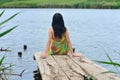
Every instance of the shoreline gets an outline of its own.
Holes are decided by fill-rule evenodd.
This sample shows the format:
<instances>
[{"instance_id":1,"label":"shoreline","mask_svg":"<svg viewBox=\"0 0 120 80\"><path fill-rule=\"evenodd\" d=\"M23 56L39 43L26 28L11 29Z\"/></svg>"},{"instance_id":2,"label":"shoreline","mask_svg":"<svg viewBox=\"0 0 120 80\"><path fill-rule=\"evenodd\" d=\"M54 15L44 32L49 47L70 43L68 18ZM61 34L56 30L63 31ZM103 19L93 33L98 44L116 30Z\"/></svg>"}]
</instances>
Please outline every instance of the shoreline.
<instances>
[{"instance_id":1,"label":"shoreline","mask_svg":"<svg viewBox=\"0 0 120 80\"><path fill-rule=\"evenodd\" d=\"M72 11L72 9L85 10L120 10L120 9L106 9L108 8L104 9L100 9L90 8L20 8L22 7L18 8L20 7L16 8L11 8L7 7L9 8L0 8L0 9L4 9L2 10L7 9L65 9L63 10L67 9L71 9Z\"/></svg>"},{"instance_id":2,"label":"shoreline","mask_svg":"<svg viewBox=\"0 0 120 80\"><path fill-rule=\"evenodd\" d=\"M57 7L52 8L50 7L46 8L40 7L0 7L0 9L98 9L105 10L106 9L111 10L109 9L114 10L119 10L120 8L68 8L64 7L64 8L59 7L55 8Z\"/></svg>"},{"instance_id":3,"label":"shoreline","mask_svg":"<svg viewBox=\"0 0 120 80\"><path fill-rule=\"evenodd\" d=\"M68 0L70 1L66 0L63 1L59 0L53 0L49 1L49 0L48 1L40 0L33 0L35 1L29 0L30 1L26 0L22 1L18 0L11 1L7 0L5 1L0 1L0 8L65 8L80 9L85 9L83 8L88 9L120 9L120 1L116 1L112 0L110 1L104 0L104 1L90 0L92 1L86 0L76 0L72 1L74 0Z\"/></svg>"},{"instance_id":4,"label":"shoreline","mask_svg":"<svg viewBox=\"0 0 120 80\"><path fill-rule=\"evenodd\" d=\"M0 9L5 8L15 8L13 9L18 8L27 8L27 9L31 8L35 9L33 8L37 9L35 8L42 9L56 9L54 8L59 9L120 9L120 8L92 8L88 7L90 8L86 8L78 7L79 8L71 7L0 7Z\"/></svg>"}]
</instances>

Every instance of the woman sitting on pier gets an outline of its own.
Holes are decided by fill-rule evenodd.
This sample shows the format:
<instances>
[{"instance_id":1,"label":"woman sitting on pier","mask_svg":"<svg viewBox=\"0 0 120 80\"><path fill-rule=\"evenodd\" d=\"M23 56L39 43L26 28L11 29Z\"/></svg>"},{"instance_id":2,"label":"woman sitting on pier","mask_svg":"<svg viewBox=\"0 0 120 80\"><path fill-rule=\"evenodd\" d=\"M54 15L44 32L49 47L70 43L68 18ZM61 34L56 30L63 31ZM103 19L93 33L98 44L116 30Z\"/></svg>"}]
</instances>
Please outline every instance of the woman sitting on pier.
<instances>
[{"instance_id":1,"label":"woman sitting on pier","mask_svg":"<svg viewBox=\"0 0 120 80\"><path fill-rule=\"evenodd\" d=\"M57 14L54 14L52 22L52 27L50 28L48 33L49 35L46 47L45 52L40 55L43 59L44 58L49 54L50 55L67 55L69 51L72 55L72 56L77 57L81 56L80 55L73 52L73 50L72 45L70 40L68 31L64 24L64 21L62 15L59 13L55 13Z\"/></svg>"}]
</instances>

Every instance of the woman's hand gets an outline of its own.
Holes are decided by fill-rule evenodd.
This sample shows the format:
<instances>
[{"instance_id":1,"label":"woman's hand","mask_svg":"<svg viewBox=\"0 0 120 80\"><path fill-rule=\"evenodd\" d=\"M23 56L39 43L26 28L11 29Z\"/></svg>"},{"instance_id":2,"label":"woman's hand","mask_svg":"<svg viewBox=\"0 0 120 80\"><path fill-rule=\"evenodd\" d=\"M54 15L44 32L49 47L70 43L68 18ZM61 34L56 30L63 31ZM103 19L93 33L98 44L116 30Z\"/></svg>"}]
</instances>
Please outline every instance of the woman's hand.
<instances>
[{"instance_id":1,"label":"woman's hand","mask_svg":"<svg viewBox=\"0 0 120 80\"><path fill-rule=\"evenodd\" d=\"M46 58L47 54L45 53L41 53L43 54L40 54L41 59L42 58Z\"/></svg>"},{"instance_id":2,"label":"woman's hand","mask_svg":"<svg viewBox=\"0 0 120 80\"><path fill-rule=\"evenodd\" d=\"M71 55L74 57L80 57L80 54L74 53Z\"/></svg>"}]
</instances>

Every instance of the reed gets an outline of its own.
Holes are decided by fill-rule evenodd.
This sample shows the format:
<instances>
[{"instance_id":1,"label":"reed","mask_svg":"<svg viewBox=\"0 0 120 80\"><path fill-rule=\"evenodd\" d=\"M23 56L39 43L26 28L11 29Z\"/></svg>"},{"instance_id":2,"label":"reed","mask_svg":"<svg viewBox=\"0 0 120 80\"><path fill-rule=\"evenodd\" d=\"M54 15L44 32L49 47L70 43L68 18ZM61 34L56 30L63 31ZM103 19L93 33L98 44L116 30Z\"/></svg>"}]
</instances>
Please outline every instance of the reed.
<instances>
[{"instance_id":1,"label":"reed","mask_svg":"<svg viewBox=\"0 0 120 80\"><path fill-rule=\"evenodd\" d=\"M7 67L4 63L4 61L6 57L7 56L3 55L0 60L0 80L8 80L7 76L5 75L9 73L9 70L11 70L11 68L13 65L12 64L8 64ZM4 28L6 26L3 26L3 25L12 19L17 15L19 14L17 13L13 15L5 20L1 22L0 23L0 29ZM0 33L0 38L4 36L9 33L17 27L17 26L18 25L14 26L11 28L5 31ZM3 15L5 11L4 9L0 14L0 19L2 15Z\"/></svg>"},{"instance_id":2,"label":"reed","mask_svg":"<svg viewBox=\"0 0 120 80\"><path fill-rule=\"evenodd\" d=\"M8 8L95 8L99 9L97 8L102 8L102 9L106 8L109 9L107 8L114 9L112 8L116 9L120 8L120 1L118 0L1 0L0 3L0 7L3 8L1 7Z\"/></svg>"},{"instance_id":3,"label":"reed","mask_svg":"<svg viewBox=\"0 0 120 80\"><path fill-rule=\"evenodd\" d=\"M96 62L110 66L113 66L115 69L115 71L107 70L109 71L103 72L102 73L102 74L107 73L115 73L119 75L120 75L120 63L116 62L113 60L112 59L108 54L109 53L105 53L105 54L108 59L108 61L96 61ZM120 57L120 53L116 51L118 54Z\"/></svg>"}]
</instances>

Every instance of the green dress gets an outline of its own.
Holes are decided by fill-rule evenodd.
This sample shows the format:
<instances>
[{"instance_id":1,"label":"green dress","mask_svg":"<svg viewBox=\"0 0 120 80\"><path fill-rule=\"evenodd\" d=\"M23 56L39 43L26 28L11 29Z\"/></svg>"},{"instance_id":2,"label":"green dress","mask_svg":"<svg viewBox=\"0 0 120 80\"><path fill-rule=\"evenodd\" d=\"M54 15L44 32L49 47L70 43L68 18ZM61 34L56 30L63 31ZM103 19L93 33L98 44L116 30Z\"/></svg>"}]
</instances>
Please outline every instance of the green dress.
<instances>
[{"instance_id":1,"label":"green dress","mask_svg":"<svg viewBox=\"0 0 120 80\"><path fill-rule=\"evenodd\" d=\"M61 36L63 37L58 41L54 41L56 40L52 39L52 44L50 49L48 53L48 54L53 55L51 54L60 55L66 55L67 54L69 50L67 42L65 36Z\"/></svg>"}]
</instances>

